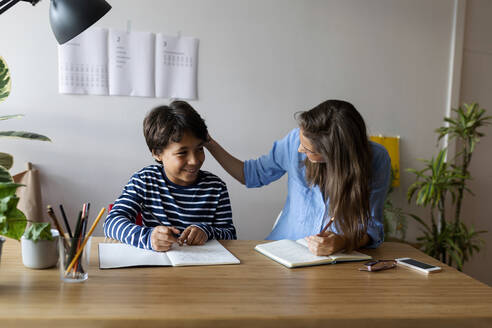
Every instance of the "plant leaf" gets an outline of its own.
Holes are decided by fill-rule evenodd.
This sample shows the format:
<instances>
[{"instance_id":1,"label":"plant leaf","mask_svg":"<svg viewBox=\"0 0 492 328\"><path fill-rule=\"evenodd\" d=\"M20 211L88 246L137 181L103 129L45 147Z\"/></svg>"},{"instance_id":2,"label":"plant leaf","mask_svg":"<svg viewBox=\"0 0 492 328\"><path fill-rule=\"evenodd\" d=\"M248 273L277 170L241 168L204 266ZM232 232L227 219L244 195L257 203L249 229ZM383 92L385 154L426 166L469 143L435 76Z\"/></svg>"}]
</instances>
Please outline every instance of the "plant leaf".
<instances>
[{"instance_id":1,"label":"plant leaf","mask_svg":"<svg viewBox=\"0 0 492 328\"><path fill-rule=\"evenodd\" d=\"M0 183L0 234L13 239L19 240L24 232L27 221L25 215L21 211L17 209L17 204L19 199L15 194L17 188L23 185L12 183Z\"/></svg>"},{"instance_id":2,"label":"plant leaf","mask_svg":"<svg viewBox=\"0 0 492 328\"><path fill-rule=\"evenodd\" d=\"M51 232L51 227L50 223L46 222L32 222L28 227L25 232L24 234L25 238L32 240L34 242L36 242L40 240L53 240Z\"/></svg>"},{"instance_id":3,"label":"plant leaf","mask_svg":"<svg viewBox=\"0 0 492 328\"><path fill-rule=\"evenodd\" d=\"M0 59L0 101L2 101L6 99L10 93L11 85L11 80L9 75L9 70L3 58L1 56Z\"/></svg>"},{"instance_id":4,"label":"plant leaf","mask_svg":"<svg viewBox=\"0 0 492 328\"><path fill-rule=\"evenodd\" d=\"M6 120L14 118L21 118L25 116L22 114L12 114L14 115L10 115L0 116L0 120Z\"/></svg>"},{"instance_id":5,"label":"plant leaf","mask_svg":"<svg viewBox=\"0 0 492 328\"><path fill-rule=\"evenodd\" d=\"M30 139L34 140L47 141L51 141L48 137L36 133L20 131L0 131L0 137L12 137Z\"/></svg>"},{"instance_id":6,"label":"plant leaf","mask_svg":"<svg viewBox=\"0 0 492 328\"><path fill-rule=\"evenodd\" d=\"M1 166L7 170L8 170L12 167L13 163L13 159L12 155L5 153L0 152L0 166Z\"/></svg>"},{"instance_id":7,"label":"plant leaf","mask_svg":"<svg viewBox=\"0 0 492 328\"><path fill-rule=\"evenodd\" d=\"M416 215L408 213L409 217L410 216L424 227L425 227L426 230L430 232L431 230L429 226L419 217Z\"/></svg>"},{"instance_id":8,"label":"plant leaf","mask_svg":"<svg viewBox=\"0 0 492 328\"><path fill-rule=\"evenodd\" d=\"M13 182L13 180L10 174L7 169L0 165L0 183L8 183Z\"/></svg>"},{"instance_id":9,"label":"plant leaf","mask_svg":"<svg viewBox=\"0 0 492 328\"><path fill-rule=\"evenodd\" d=\"M4 223L0 223L0 234L5 236L19 241L24 232L27 222L25 215L19 210L15 208L8 212L8 216L4 215L0 215L0 221L5 218L6 219Z\"/></svg>"}]
</instances>

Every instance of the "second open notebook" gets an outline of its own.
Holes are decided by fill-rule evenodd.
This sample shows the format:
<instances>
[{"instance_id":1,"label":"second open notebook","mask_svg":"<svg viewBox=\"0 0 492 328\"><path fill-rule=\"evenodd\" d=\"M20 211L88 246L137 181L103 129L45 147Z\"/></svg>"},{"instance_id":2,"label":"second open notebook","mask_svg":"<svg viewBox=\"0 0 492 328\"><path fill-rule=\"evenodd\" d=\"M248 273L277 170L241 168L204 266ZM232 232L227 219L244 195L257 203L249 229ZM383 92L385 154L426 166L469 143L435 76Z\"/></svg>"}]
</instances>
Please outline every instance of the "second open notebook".
<instances>
[{"instance_id":1,"label":"second open notebook","mask_svg":"<svg viewBox=\"0 0 492 328\"><path fill-rule=\"evenodd\" d=\"M125 244L117 243L99 243L99 265L100 269L105 269L129 267L140 266L185 266L208 265L237 264L241 262L216 240L212 240L201 246L189 246L185 245L181 246L174 245L170 251L164 252L157 252L150 250L145 250Z\"/></svg>"},{"instance_id":2,"label":"second open notebook","mask_svg":"<svg viewBox=\"0 0 492 328\"><path fill-rule=\"evenodd\" d=\"M296 241L284 239L272 242L256 245L255 250L289 268L326 264L332 264L337 262L352 261L358 261L371 259L371 256L357 252L347 253L336 253L329 256L316 256L310 252L307 246L307 241L304 239L300 239Z\"/></svg>"}]
</instances>

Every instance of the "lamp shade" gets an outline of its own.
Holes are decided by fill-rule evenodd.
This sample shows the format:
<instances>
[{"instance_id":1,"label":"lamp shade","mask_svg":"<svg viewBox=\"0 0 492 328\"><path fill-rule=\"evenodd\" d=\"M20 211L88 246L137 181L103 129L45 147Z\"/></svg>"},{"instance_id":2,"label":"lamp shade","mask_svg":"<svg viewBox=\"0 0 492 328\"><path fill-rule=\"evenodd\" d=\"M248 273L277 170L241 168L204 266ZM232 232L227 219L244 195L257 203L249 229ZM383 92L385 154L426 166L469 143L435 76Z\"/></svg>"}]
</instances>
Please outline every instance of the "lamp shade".
<instances>
[{"instance_id":1,"label":"lamp shade","mask_svg":"<svg viewBox=\"0 0 492 328\"><path fill-rule=\"evenodd\" d=\"M75 37L92 25L107 13L112 7L104 0L51 0L50 9L50 22L52 30L59 44L63 44Z\"/></svg>"}]
</instances>

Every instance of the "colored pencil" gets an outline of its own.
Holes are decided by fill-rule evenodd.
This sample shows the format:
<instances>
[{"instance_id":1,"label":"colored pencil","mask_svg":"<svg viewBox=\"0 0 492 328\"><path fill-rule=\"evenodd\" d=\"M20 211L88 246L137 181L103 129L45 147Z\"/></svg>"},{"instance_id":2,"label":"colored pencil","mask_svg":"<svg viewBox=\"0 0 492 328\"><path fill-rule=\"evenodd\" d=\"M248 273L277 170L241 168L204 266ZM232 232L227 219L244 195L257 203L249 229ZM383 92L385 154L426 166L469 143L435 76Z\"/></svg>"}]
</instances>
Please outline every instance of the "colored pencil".
<instances>
[{"instance_id":1,"label":"colored pencil","mask_svg":"<svg viewBox=\"0 0 492 328\"><path fill-rule=\"evenodd\" d=\"M91 227L89 231L85 237L83 242L74 258L72 260L65 272L65 275L68 274L81 254L88 240L89 239L98 223L105 211L105 210L104 206L100 211L97 217Z\"/></svg>"},{"instance_id":2,"label":"colored pencil","mask_svg":"<svg viewBox=\"0 0 492 328\"><path fill-rule=\"evenodd\" d=\"M71 241L71 245L70 250L68 254L67 261L68 263L71 262L77 250L77 238L79 238L82 226L82 222L81 221L82 217L82 213L83 212L79 211L77 222L73 237Z\"/></svg>"},{"instance_id":3,"label":"colored pencil","mask_svg":"<svg viewBox=\"0 0 492 328\"><path fill-rule=\"evenodd\" d=\"M59 206L61 214L68 232L70 238L73 238L73 235L69 224L67 218L62 204L59 205Z\"/></svg>"},{"instance_id":4,"label":"colored pencil","mask_svg":"<svg viewBox=\"0 0 492 328\"><path fill-rule=\"evenodd\" d=\"M82 231L80 236L77 240L77 251L79 250L83 240L85 238L86 228L88 221L88 213L86 208L85 212L85 216L83 216L82 221ZM75 264L74 268L74 272L78 272L82 270L83 270L81 263L81 256L78 261Z\"/></svg>"}]
</instances>

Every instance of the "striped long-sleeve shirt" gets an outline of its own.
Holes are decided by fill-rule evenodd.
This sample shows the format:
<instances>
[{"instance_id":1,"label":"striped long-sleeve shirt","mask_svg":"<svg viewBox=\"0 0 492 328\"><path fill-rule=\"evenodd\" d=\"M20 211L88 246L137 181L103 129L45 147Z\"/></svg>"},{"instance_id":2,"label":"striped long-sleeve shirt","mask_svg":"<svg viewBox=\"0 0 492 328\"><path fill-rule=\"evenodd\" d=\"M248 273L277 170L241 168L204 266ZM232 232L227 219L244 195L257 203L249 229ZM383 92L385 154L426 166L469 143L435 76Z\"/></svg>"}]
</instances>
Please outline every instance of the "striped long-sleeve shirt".
<instances>
[{"instance_id":1,"label":"striped long-sleeve shirt","mask_svg":"<svg viewBox=\"0 0 492 328\"><path fill-rule=\"evenodd\" d=\"M207 171L200 171L196 183L189 186L176 185L167 178L162 165L151 165L142 169L133 175L120 196L115 202L104 223L104 232L106 236L137 247L152 250L150 237L154 227L161 225L177 227L180 231L191 225L196 226L205 231L209 239L236 239L236 232L232 220L232 214L229 197L226 185L221 179ZM142 226L135 224L137 213L142 213Z\"/></svg>"}]
</instances>

